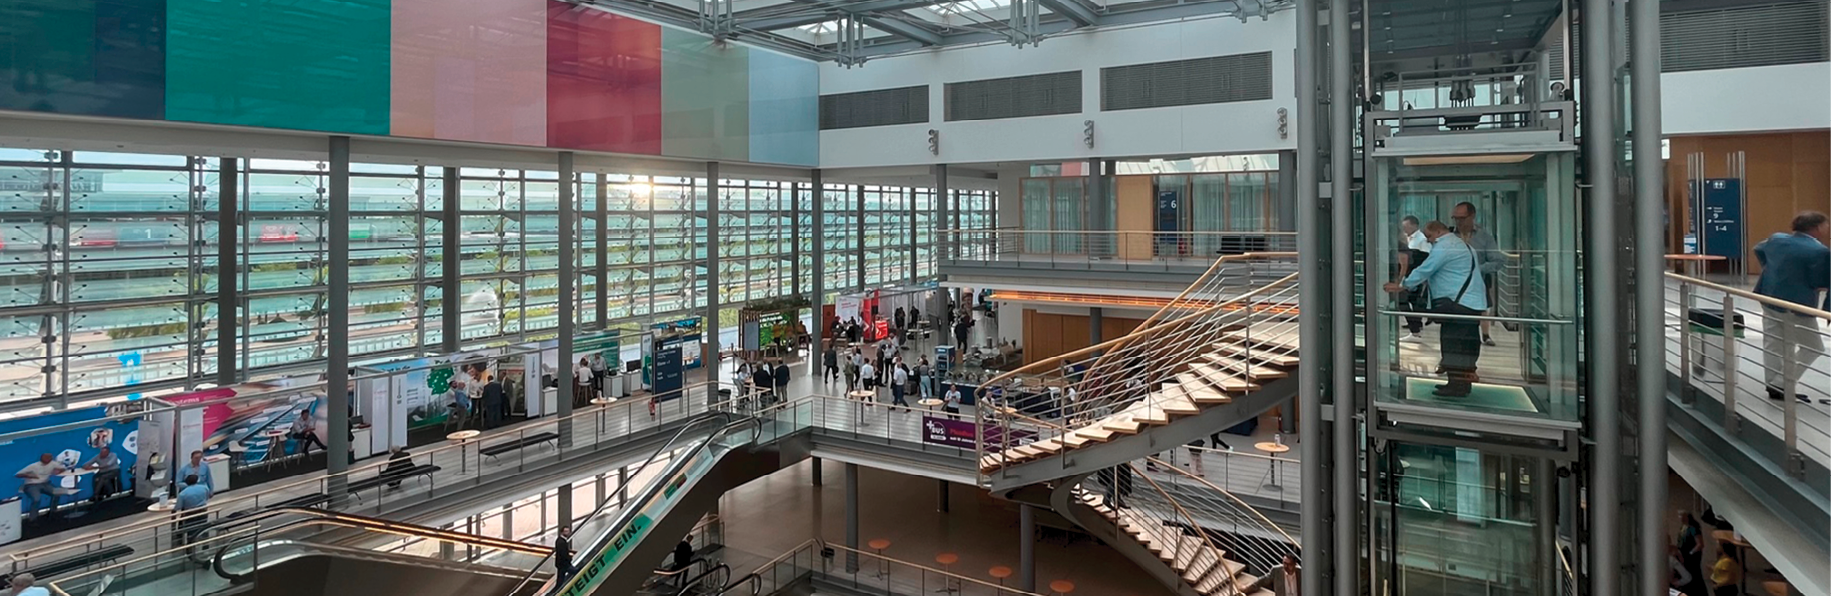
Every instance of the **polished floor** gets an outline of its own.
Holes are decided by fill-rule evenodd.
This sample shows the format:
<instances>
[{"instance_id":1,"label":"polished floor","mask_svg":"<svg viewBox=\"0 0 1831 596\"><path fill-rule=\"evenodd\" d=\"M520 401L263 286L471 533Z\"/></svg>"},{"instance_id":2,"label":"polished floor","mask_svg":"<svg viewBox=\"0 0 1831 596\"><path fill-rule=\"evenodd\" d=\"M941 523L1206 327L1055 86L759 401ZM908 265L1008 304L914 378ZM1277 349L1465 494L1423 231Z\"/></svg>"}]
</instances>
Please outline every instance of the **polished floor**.
<instances>
[{"instance_id":1,"label":"polished floor","mask_svg":"<svg viewBox=\"0 0 1831 596\"><path fill-rule=\"evenodd\" d=\"M938 512L940 481L859 467L860 546L880 538L891 542L883 552L887 557L940 569L935 556L953 552L959 561L949 567L953 573L996 584L997 580L987 573L994 565L1018 569L1020 543L1032 538L1020 535L1018 504L990 497L985 491L967 485L949 484L949 512ZM726 493L719 514L724 523L726 561L738 576L814 537L838 544L845 544L845 464L825 460L822 464L824 485L812 485L812 462L804 462ZM1035 538L1037 584L1044 593L1052 580L1074 582L1077 594L1158 596L1172 593L1115 550L1084 535L1042 527ZM1014 577L1004 583L1016 586Z\"/></svg>"}]
</instances>

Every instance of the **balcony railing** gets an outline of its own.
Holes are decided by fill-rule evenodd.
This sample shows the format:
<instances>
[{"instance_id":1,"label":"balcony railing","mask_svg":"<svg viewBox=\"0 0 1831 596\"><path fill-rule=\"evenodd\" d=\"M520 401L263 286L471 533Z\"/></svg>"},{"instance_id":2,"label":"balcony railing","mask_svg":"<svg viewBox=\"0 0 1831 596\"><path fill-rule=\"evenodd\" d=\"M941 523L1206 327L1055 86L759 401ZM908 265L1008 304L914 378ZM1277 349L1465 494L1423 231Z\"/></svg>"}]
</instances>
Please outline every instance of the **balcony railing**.
<instances>
[{"instance_id":1,"label":"balcony railing","mask_svg":"<svg viewBox=\"0 0 1831 596\"><path fill-rule=\"evenodd\" d=\"M1259 231L1105 231L993 229L989 230L948 230L939 232L943 263L988 263L1016 267L1135 270L1167 270L1185 268L1196 272L1209 266L1220 256L1255 253L1296 251L1295 232Z\"/></svg>"}]
</instances>

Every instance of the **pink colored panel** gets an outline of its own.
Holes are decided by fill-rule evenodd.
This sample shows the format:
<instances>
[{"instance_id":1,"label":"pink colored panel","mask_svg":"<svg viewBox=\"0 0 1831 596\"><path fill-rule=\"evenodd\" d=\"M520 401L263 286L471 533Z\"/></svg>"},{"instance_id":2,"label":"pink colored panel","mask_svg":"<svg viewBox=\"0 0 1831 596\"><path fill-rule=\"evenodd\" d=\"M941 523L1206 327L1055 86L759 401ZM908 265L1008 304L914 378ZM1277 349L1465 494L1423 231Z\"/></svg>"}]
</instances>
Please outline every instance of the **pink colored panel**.
<instances>
[{"instance_id":1,"label":"pink colored panel","mask_svg":"<svg viewBox=\"0 0 1831 596\"><path fill-rule=\"evenodd\" d=\"M555 2L548 11L547 84L547 136L550 146L638 154L661 154L662 146L661 26L600 11Z\"/></svg>"},{"instance_id":2,"label":"pink colored panel","mask_svg":"<svg viewBox=\"0 0 1831 596\"><path fill-rule=\"evenodd\" d=\"M547 145L547 0L493 0L478 2L454 2L447 0L392 0L392 56L391 129L392 135L540 146Z\"/></svg>"}]
</instances>

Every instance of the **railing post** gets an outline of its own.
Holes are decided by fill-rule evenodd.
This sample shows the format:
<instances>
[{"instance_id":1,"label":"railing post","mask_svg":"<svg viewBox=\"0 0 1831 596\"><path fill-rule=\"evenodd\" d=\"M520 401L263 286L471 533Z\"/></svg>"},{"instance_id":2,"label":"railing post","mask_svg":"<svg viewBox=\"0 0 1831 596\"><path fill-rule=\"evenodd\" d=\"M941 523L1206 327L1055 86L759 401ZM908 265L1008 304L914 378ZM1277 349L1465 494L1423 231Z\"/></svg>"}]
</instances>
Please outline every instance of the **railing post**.
<instances>
[{"instance_id":1,"label":"railing post","mask_svg":"<svg viewBox=\"0 0 1831 596\"><path fill-rule=\"evenodd\" d=\"M1736 411L1737 371L1735 312L1733 295L1725 293L1722 302L1722 317L1721 321L1723 348L1723 383L1724 425L1732 434L1739 434L1739 425Z\"/></svg>"},{"instance_id":2,"label":"railing post","mask_svg":"<svg viewBox=\"0 0 1831 596\"><path fill-rule=\"evenodd\" d=\"M1691 287L1688 283L1679 282L1679 305L1678 320L1680 344L1680 366L1681 386L1680 391L1681 403L1692 405L1695 401L1692 379L1691 330L1689 315L1691 308Z\"/></svg>"}]
</instances>

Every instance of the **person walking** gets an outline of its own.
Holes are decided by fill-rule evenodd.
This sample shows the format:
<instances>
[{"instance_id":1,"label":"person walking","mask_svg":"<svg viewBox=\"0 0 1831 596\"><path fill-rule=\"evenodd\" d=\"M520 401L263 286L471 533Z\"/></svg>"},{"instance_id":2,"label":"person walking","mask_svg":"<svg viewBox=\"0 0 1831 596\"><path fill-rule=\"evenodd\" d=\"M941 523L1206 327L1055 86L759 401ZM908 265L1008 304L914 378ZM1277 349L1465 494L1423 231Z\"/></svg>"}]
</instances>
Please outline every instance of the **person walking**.
<instances>
[{"instance_id":1,"label":"person walking","mask_svg":"<svg viewBox=\"0 0 1831 596\"><path fill-rule=\"evenodd\" d=\"M29 464L16 473L15 477L22 480L21 492L27 501L26 521L32 521L38 518L41 507L39 503L48 496L49 503L43 507L43 511L52 512L57 508L60 497L50 483L50 479L55 475L65 471L65 467L56 461L51 453L43 453L36 462Z\"/></svg>"},{"instance_id":2,"label":"person walking","mask_svg":"<svg viewBox=\"0 0 1831 596\"><path fill-rule=\"evenodd\" d=\"M1477 319L1461 318L1478 316L1488 309L1486 288L1478 272L1479 260L1476 251L1439 221L1432 221L1424 227L1427 238L1435 245L1432 257L1413 270L1401 282L1385 284L1384 289L1391 294L1404 289L1418 289L1428 282L1433 313L1450 316L1437 319L1441 329L1440 366L1448 376L1448 382L1435 390L1434 395L1445 397L1467 397L1471 392L1482 345Z\"/></svg>"},{"instance_id":3,"label":"person walking","mask_svg":"<svg viewBox=\"0 0 1831 596\"><path fill-rule=\"evenodd\" d=\"M908 368L899 361L892 365L892 369L889 380L893 408L900 406L907 409L909 405L905 399L905 395L909 381L909 375Z\"/></svg>"},{"instance_id":4,"label":"person walking","mask_svg":"<svg viewBox=\"0 0 1831 596\"><path fill-rule=\"evenodd\" d=\"M838 354L836 346L829 344L823 353L823 366L822 379L823 383L828 384L838 379L840 375L838 363Z\"/></svg>"},{"instance_id":5,"label":"person walking","mask_svg":"<svg viewBox=\"0 0 1831 596\"><path fill-rule=\"evenodd\" d=\"M1280 567L1271 571L1250 585L1243 593L1253 593L1262 590L1269 590L1275 596L1298 596L1301 588L1301 570L1294 554L1284 554Z\"/></svg>"},{"instance_id":6,"label":"person walking","mask_svg":"<svg viewBox=\"0 0 1831 596\"><path fill-rule=\"evenodd\" d=\"M1754 289L1755 293L1809 308L1831 309L1831 294L1822 299L1818 296L1831 282L1831 251L1825 244L1831 241L1831 220L1823 213L1808 211L1796 215L1791 222L1791 233L1776 233L1754 246L1754 254L1763 269ZM1786 399L1788 383L1798 381L1801 371L1808 370L1825 349L1818 318L1805 314L1771 306L1764 307L1763 343L1766 389L1769 399ZM1794 398L1810 404L1810 397L1796 392Z\"/></svg>"}]
</instances>

